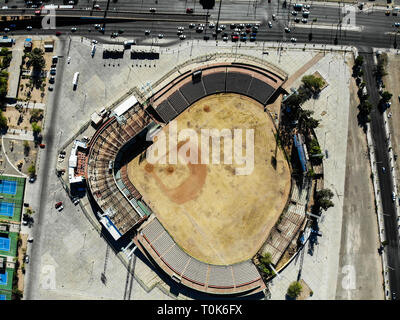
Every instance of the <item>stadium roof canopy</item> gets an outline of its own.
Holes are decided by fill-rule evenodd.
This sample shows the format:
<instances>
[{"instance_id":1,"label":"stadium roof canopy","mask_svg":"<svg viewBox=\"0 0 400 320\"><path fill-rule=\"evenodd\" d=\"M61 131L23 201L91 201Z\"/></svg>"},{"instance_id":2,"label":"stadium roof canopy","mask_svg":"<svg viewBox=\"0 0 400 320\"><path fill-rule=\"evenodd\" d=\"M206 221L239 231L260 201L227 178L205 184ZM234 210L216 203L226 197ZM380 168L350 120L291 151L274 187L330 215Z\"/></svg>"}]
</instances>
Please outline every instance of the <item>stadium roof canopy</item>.
<instances>
[{"instance_id":1,"label":"stadium roof canopy","mask_svg":"<svg viewBox=\"0 0 400 320\"><path fill-rule=\"evenodd\" d=\"M138 102L135 96L133 95L127 99L119 105L114 109L114 112L118 117L125 113L127 111Z\"/></svg>"}]
</instances>

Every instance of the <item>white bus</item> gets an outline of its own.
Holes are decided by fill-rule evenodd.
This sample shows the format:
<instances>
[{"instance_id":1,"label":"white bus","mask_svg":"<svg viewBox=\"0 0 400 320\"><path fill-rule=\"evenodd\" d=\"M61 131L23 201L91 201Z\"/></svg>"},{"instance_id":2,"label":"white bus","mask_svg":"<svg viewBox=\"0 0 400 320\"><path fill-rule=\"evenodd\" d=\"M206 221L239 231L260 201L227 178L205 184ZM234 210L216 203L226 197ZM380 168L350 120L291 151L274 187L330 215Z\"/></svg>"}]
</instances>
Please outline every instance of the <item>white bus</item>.
<instances>
[{"instance_id":1,"label":"white bus","mask_svg":"<svg viewBox=\"0 0 400 320\"><path fill-rule=\"evenodd\" d=\"M73 81L73 87L75 91L78 82L79 76L79 72L77 72L74 74Z\"/></svg>"}]
</instances>

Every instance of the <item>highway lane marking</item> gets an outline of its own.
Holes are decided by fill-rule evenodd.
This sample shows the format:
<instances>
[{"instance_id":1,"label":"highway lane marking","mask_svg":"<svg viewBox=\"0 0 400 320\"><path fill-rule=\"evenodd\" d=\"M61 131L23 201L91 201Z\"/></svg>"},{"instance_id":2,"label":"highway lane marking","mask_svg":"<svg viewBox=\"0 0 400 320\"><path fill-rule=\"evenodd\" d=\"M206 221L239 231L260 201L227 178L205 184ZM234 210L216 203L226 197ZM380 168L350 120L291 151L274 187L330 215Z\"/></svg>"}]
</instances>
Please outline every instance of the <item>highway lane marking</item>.
<instances>
[{"instance_id":1,"label":"highway lane marking","mask_svg":"<svg viewBox=\"0 0 400 320\"><path fill-rule=\"evenodd\" d=\"M345 25L345 26L338 27L338 25L329 25L317 24L313 24L312 27L313 30L314 28L321 29L339 29L343 31L351 31L360 32L365 28L362 26L352 26L354 25L349 26ZM292 28L311 28L311 25L309 24L297 24Z\"/></svg>"}]
</instances>

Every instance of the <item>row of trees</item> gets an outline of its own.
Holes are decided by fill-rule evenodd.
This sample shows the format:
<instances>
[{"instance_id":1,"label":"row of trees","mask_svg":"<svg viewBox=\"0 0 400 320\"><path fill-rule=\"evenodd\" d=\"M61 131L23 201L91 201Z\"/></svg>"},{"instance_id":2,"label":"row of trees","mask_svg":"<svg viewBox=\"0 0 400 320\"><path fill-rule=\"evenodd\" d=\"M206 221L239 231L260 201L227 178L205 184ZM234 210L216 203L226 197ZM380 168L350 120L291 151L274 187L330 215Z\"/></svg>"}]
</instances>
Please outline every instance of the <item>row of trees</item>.
<instances>
[{"instance_id":1,"label":"row of trees","mask_svg":"<svg viewBox=\"0 0 400 320\"><path fill-rule=\"evenodd\" d=\"M302 84L298 89L297 93L292 94L285 102L286 106L290 108L288 115L291 121L298 122L298 128L300 132L304 133L308 133L308 130L313 129L319 126L319 121L312 117L314 111L306 110L301 109L301 105L311 98L318 96L324 83L322 79L313 75L307 75L302 78Z\"/></svg>"}]
</instances>

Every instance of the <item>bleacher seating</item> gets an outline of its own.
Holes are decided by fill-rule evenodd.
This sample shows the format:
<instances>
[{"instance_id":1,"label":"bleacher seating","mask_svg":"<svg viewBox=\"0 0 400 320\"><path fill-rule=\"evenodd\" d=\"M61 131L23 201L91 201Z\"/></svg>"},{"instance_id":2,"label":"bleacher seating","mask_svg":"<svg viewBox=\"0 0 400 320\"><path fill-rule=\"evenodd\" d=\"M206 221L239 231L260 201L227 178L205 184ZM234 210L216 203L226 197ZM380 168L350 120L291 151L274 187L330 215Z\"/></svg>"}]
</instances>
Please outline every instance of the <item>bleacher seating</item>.
<instances>
[{"instance_id":1,"label":"bleacher seating","mask_svg":"<svg viewBox=\"0 0 400 320\"><path fill-rule=\"evenodd\" d=\"M246 95L252 78L250 75L244 73L236 72L228 72L226 76L226 91L228 92L232 92L241 94Z\"/></svg>"},{"instance_id":2,"label":"bleacher seating","mask_svg":"<svg viewBox=\"0 0 400 320\"><path fill-rule=\"evenodd\" d=\"M248 260L237 264L224 266L208 264L200 261L189 255L181 249L163 227L156 217L143 226L140 232L141 236L138 241L146 241L155 251L157 255L174 273L195 284L206 287L221 288L234 288L244 286L260 280L260 275L252 262Z\"/></svg>"},{"instance_id":3,"label":"bleacher seating","mask_svg":"<svg viewBox=\"0 0 400 320\"><path fill-rule=\"evenodd\" d=\"M225 83L226 79L226 73L224 72L220 72L218 73L204 74L202 78L202 81L207 94L208 95L216 93L221 93L226 91Z\"/></svg>"},{"instance_id":4,"label":"bleacher seating","mask_svg":"<svg viewBox=\"0 0 400 320\"><path fill-rule=\"evenodd\" d=\"M205 96L206 94L202 81L196 82L189 81L180 88L180 91L187 101L191 104Z\"/></svg>"},{"instance_id":5,"label":"bleacher seating","mask_svg":"<svg viewBox=\"0 0 400 320\"><path fill-rule=\"evenodd\" d=\"M105 213L110 208L116 212L114 216L110 218L122 234L131 229L141 218L139 214L133 209L128 199L131 197L140 198L139 192L134 188L119 188L113 175L109 171L109 161L115 159L117 154L124 144L135 136L150 123L150 119L141 108L133 107L124 115L126 122L119 123L114 117L97 131L95 136L92 138L87 167L88 182L92 193L96 198L99 205ZM89 178L94 176L94 179Z\"/></svg>"},{"instance_id":6,"label":"bleacher seating","mask_svg":"<svg viewBox=\"0 0 400 320\"><path fill-rule=\"evenodd\" d=\"M170 103L170 104L177 113L178 115L184 111L189 105L189 104L182 95L179 90L177 90L170 96L169 96L168 100Z\"/></svg>"}]
</instances>

